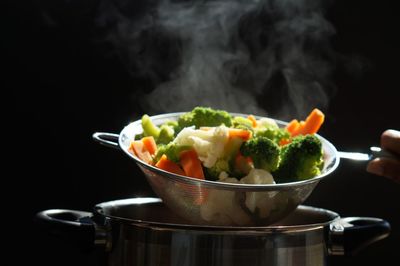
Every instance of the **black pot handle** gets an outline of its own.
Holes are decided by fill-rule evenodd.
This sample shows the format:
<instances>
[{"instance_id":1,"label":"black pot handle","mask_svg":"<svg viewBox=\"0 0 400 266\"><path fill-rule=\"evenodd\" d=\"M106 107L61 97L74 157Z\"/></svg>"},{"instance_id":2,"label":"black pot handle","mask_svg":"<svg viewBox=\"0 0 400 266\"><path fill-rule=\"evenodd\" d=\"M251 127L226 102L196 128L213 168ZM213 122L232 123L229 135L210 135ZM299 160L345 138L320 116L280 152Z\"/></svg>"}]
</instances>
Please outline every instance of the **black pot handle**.
<instances>
[{"instance_id":1,"label":"black pot handle","mask_svg":"<svg viewBox=\"0 0 400 266\"><path fill-rule=\"evenodd\" d=\"M50 209L37 213L36 218L35 216L36 223L40 229L52 236L56 237L61 240L69 242L83 250L90 250L98 246L107 246L107 234L103 227L97 225L92 219L92 213L83 211L59 209Z\"/></svg>"},{"instance_id":2,"label":"black pot handle","mask_svg":"<svg viewBox=\"0 0 400 266\"><path fill-rule=\"evenodd\" d=\"M341 255L350 256L355 254L367 246L388 236L391 228L389 223L383 219L367 217L348 217L339 219L331 223L329 229L329 246L328 248L330 255Z\"/></svg>"}]
</instances>

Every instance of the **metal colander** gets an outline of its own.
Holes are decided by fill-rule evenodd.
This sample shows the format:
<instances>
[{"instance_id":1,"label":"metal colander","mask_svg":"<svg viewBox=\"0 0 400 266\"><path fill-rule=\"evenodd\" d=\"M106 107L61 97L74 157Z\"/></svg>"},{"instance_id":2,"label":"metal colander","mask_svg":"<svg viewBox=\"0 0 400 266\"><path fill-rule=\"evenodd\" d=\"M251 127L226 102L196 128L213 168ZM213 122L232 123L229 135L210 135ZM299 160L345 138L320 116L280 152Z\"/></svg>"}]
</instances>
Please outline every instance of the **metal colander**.
<instances>
[{"instance_id":1,"label":"metal colander","mask_svg":"<svg viewBox=\"0 0 400 266\"><path fill-rule=\"evenodd\" d=\"M335 147L323 137L317 135L322 143L324 155L324 166L320 175L307 180L289 183L269 184L256 184L224 183L215 181L201 180L175 174L159 169L140 160L129 151L130 144L136 135L143 133L141 120L137 120L124 127L120 134L98 132L93 134L94 139L104 145L120 149L137 163L154 191L173 212L193 224L208 225L241 226L268 225L276 222L290 214L299 205L305 201L321 179L334 171L337 167L340 161ZM170 113L161 115L152 116L151 119L156 126L171 120L175 120L184 113ZM275 120L280 127L286 126L286 122ZM247 114L236 114L232 114L246 117Z\"/></svg>"}]
</instances>

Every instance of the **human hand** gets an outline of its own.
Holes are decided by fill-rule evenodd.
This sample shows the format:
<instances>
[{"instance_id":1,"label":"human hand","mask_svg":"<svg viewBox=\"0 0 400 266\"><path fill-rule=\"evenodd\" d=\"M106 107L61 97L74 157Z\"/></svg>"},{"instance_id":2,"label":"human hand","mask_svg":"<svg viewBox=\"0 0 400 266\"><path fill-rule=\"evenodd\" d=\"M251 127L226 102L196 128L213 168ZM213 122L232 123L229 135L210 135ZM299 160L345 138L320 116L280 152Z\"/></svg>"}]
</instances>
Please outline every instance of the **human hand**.
<instances>
[{"instance_id":1,"label":"human hand","mask_svg":"<svg viewBox=\"0 0 400 266\"><path fill-rule=\"evenodd\" d=\"M399 183L400 183L400 159L388 158L376 158L368 163L366 170L371 173L378 175L387 177ZM389 151L395 154L400 158L400 131L390 129L383 132L381 136L381 148Z\"/></svg>"}]
</instances>

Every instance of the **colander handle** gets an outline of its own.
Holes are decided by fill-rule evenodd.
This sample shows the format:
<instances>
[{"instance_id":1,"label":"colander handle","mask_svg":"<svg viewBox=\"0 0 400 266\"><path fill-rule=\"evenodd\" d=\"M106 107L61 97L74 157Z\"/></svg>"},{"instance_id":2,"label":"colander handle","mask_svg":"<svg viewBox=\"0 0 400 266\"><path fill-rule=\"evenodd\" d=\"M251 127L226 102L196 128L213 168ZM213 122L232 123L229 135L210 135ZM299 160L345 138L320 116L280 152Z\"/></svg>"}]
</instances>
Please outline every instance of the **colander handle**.
<instances>
[{"instance_id":1,"label":"colander handle","mask_svg":"<svg viewBox=\"0 0 400 266\"><path fill-rule=\"evenodd\" d=\"M95 132L92 136L93 139L103 145L109 147L117 149L120 149L120 147L118 143L119 135L119 134L110 133L104 132Z\"/></svg>"}]
</instances>

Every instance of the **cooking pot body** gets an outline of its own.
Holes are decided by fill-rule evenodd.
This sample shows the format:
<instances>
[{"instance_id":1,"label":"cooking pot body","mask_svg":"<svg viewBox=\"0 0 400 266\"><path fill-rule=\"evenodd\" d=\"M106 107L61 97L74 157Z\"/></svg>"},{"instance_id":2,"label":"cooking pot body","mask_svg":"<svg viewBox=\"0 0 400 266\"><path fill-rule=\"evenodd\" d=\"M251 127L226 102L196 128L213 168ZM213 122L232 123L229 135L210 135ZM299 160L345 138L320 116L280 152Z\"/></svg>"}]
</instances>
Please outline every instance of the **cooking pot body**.
<instances>
[{"instance_id":1,"label":"cooking pot body","mask_svg":"<svg viewBox=\"0 0 400 266\"><path fill-rule=\"evenodd\" d=\"M98 205L95 211L94 219L112 234L109 240L111 244L108 253L108 265L113 266L181 266L212 265L218 266L247 265L278 265L282 266L291 265L301 266L312 265L326 265L326 258L328 254L328 237L329 224L339 219L339 215L331 211L305 206L300 206L291 214L277 224L270 226L238 227L224 226L207 226L185 222L161 202L152 198L146 199L120 201L113 204L106 203Z\"/></svg>"},{"instance_id":2,"label":"cooking pot body","mask_svg":"<svg viewBox=\"0 0 400 266\"><path fill-rule=\"evenodd\" d=\"M118 232L113 242L113 247L108 256L108 265L113 266L193 266L208 265L212 266L255 265L277 265L284 266L294 265L299 266L314 265L326 265L327 249L323 231L323 227L317 227L305 232L260 232L252 231L248 232L218 231L188 230L170 230L160 227L152 227L129 224L119 224L112 227L114 231L118 226Z\"/></svg>"},{"instance_id":3,"label":"cooking pot body","mask_svg":"<svg viewBox=\"0 0 400 266\"><path fill-rule=\"evenodd\" d=\"M327 256L349 254L387 236L390 230L390 225L380 218L356 217L340 218L337 213L323 209L300 205L290 215L273 225L248 227L230 226L210 226L191 223L182 219L169 209L157 198L135 198L102 203L95 206L93 212L87 212L71 210L46 210L37 214L37 222L51 234L74 242L86 250L95 249L101 252L105 265L114 266L187 266L208 265L212 266L257 265L301 266L310 265L314 266L327 265Z\"/></svg>"}]
</instances>

